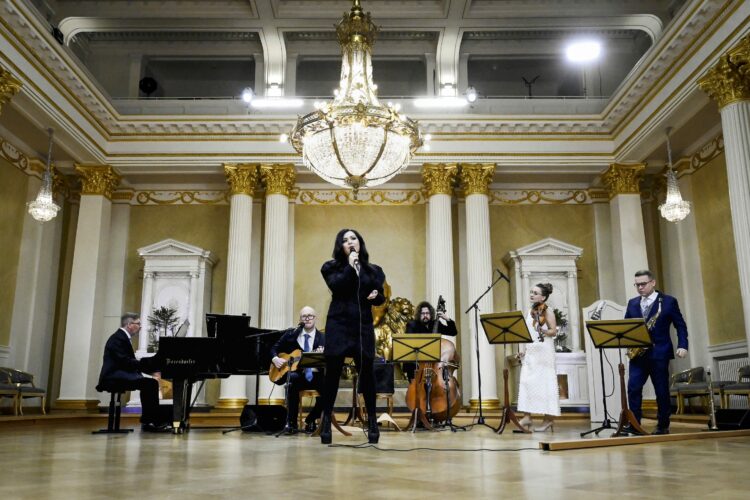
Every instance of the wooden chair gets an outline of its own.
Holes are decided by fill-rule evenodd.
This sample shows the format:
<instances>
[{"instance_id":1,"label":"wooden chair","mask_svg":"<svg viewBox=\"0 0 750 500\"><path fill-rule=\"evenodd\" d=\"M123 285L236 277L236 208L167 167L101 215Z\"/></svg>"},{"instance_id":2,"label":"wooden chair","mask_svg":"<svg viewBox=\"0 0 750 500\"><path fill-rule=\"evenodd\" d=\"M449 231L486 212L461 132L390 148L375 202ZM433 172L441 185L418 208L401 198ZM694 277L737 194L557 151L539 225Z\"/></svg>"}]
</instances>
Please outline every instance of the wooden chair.
<instances>
[{"instance_id":1,"label":"wooden chair","mask_svg":"<svg viewBox=\"0 0 750 500\"><path fill-rule=\"evenodd\" d=\"M304 398L311 399L311 403L308 408L312 409L315 403L316 398L320 397L320 393L316 390L299 390L299 401L298 422L298 426L301 430L304 426L304 418L303 411L305 408L304 402Z\"/></svg>"},{"instance_id":2,"label":"wooden chair","mask_svg":"<svg viewBox=\"0 0 750 500\"><path fill-rule=\"evenodd\" d=\"M9 371L11 369L4 368L0 368L0 398L10 398L12 401L13 414L18 416L19 399L19 393L16 385L12 383Z\"/></svg>"},{"instance_id":3,"label":"wooden chair","mask_svg":"<svg viewBox=\"0 0 750 500\"><path fill-rule=\"evenodd\" d=\"M729 396L734 395L745 395L748 399L748 407L750 407L750 365L746 365L738 369L738 378L736 383L729 383L722 387L722 408L729 408Z\"/></svg>"},{"instance_id":4,"label":"wooden chair","mask_svg":"<svg viewBox=\"0 0 750 500\"><path fill-rule=\"evenodd\" d=\"M19 415L23 415L22 403L24 399L33 398L40 398L41 402L41 410L42 414L46 414L45 405L46 407L46 393L45 389L35 386L33 380L33 375L29 373L14 369L10 369L6 368L8 374L9 374L11 383L16 386L18 393L17 407Z\"/></svg>"}]
</instances>

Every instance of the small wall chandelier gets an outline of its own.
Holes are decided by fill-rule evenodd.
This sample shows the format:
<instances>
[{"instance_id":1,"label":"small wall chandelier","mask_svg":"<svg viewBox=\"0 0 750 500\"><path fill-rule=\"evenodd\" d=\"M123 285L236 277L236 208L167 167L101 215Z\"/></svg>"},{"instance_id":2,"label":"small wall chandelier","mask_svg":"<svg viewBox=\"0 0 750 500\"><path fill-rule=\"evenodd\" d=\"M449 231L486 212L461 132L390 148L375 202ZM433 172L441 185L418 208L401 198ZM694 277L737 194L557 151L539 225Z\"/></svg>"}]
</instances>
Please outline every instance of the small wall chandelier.
<instances>
[{"instance_id":1,"label":"small wall chandelier","mask_svg":"<svg viewBox=\"0 0 750 500\"><path fill-rule=\"evenodd\" d=\"M422 145L422 139L416 122L399 113L399 106L383 106L378 100L372 77L371 49L378 28L371 22L370 13L364 14L360 5L360 0L353 0L353 5L349 14L345 14L336 27L338 40L342 50L342 60L340 84L332 102L318 105L316 111L299 118L290 135L290 142L302 156L305 166L327 181L336 185L353 189L355 196L360 188L375 186L384 183L406 168L415 150Z\"/></svg>"},{"instance_id":2,"label":"small wall chandelier","mask_svg":"<svg viewBox=\"0 0 750 500\"><path fill-rule=\"evenodd\" d=\"M673 171L671 145L669 135L672 128L668 128L666 133L667 139L668 163L668 168L666 173L667 183L667 190L665 203L661 204L659 207L662 217L671 222L678 222L686 218L690 212L690 202L683 200L679 188L675 172Z\"/></svg>"},{"instance_id":3,"label":"small wall chandelier","mask_svg":"<svg viewBox=\"0 0 750 500\"><path fill-rule=\"evenodd\" d=\"M28 213L37 221L42 222L48 222L56 216L61 207L54 202L53 197L51 167L51 159L53 140L53 130L49 128L49 145L46 166L42 176L42 183L39 191L34 201L27 203Z\"/></svg>"}]
</instances>

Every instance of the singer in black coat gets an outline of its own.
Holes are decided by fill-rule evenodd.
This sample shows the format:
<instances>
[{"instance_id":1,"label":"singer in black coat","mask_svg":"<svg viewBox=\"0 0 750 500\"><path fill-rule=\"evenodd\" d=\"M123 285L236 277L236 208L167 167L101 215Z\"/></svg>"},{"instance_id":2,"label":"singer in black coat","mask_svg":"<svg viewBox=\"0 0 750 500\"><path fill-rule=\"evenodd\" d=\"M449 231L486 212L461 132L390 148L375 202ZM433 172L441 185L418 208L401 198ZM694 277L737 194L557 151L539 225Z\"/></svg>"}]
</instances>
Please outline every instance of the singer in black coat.
<instances>
[{"instance_id":1,"label":"singer in black coat","mask_svg":"<svg viewBox=\"0 0 750 500\"><path fill-rule=\"evenodd\" d=\"M330 416L336 397L340 377L345 357L349 356L353 358L359 374L359 387L365 399L368 415L374 418L375 412L375 390L373 364L375 349L375 337L371 306L384 304L385 300L383 289L385 281L385 274L379 266L370 263L364 240L358 232L348 229L342 229L337 235L334 247L333 259L323 264L321 273L332 294L332 299L327 316L325 353L326 361L326 373L323 408L324 414Z\"/></svg>"}]
</instances>

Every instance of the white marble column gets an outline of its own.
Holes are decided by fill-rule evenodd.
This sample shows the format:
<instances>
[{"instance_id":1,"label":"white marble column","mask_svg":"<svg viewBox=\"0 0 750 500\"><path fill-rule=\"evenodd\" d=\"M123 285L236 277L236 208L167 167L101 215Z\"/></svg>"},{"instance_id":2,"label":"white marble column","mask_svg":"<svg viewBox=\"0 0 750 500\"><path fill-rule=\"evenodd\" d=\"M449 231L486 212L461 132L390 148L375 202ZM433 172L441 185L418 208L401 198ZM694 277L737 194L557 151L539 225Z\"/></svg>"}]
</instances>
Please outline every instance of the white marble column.
<instances>
[{"instance_id":1,"label":"white marble column","mask_svg":"<svg viewBox=\"0 0 750 500\"><path fill-rule=\"evenodd\" d=\"M446 302L447 315L452 318L456 318L455 299L453 246L452 221L452 194L457 174L457 164L425 164L422 171L423 179L423 189L428 200L427 207L428 222L427 249L427 289L426 299L433 304L437 303L438 298L441 294Z\"/></svg>"},{"instance_id":2,"label":"white marble column","mask_svg":"<svg viewBox=\"0 0 750 500\"><path fill-rule=\"evenodd\" d=\"M569 324L568 333L571 344L570 348L573 352L577 352L581 351L581 331L579 325L579 305L577 283L577 273L574 269L567 273L567 278L568 316L568 320Z\"/></svg>"},{"instance_id":3,"label":"white marble column","mask_svg":"<svg viewBox=\"0 0 750 500\"><path fill-rule=\"evenodd\" d=\"M662 271L664 282L663 287L678 299L682 313L687 324L689 335L689 356L685 359L674 359L673 364L673 371L679 371L697 366L711 366L711 361L708 349L708 326L698 238L695 216L691 213L685 220L676 223L670 222L659 216L662 255L668 256L664 261ZM683 198L690 200L694 198L692 194L692 176L683 176L678 181ZM672 330L674 346L677 344ZM676 167L680 172L680 161Z\"/></svg>"},{"instance_id":4,"label":"white marble column","mask_svg":"<svg viewBox=\"0 0 750 500\"><path fill-rule=\"evenodd\" d=\"M461 170L461 181L464 189L466 209L467 271L468 305L474 302L486 289L493 279L491 256L489 213L489 188L494 172L494 164L463 164ZM497 390L497 379L494 347L489 344L480 323L478 335L478 345L475 327L474 313L472 311L465 320L471 327L471 353L464 353L464 360L472 362L471 379L471 396L470 403L473 411L479 407L479 382L481 373L481 393L483 409L498 409L500 405ZM479 303L480 314L493 312L493 294L488 292ZM476 367L476 357L477 347L479 352L480 366Z\"/></svg>"},{"instance_id":5,"label":"white marble column","mask_svg":"<svg viewBox=\"0 0 750 500\"><path fill-rule=\"evenodd\" d=\"M699 82L700 87L719 104L724 140L730 205L740 284L739 290L742 296L746 341L750 347L750 253L748 249L750 245L750 35L743 38L738 45L731 49Z\"/></svg>"},{"instance_id":6,"label":"white marble column","mask_svg":"<svg viewBox=\"0 0 750 500\"><path fill-rule=\"evenodd\" d=\"M93 352L94 336L104 336L112 334L103 330L107 278L106 273L110 234L111 200L112 192L120 180L119 176L110 166L76 166L83 183L72 268L64 345L60 393L55 405L57 409L74 410L95 410L98 404L95 388L101 366L101 352Z\"/></svg>"},{"instance_id":7,"label":"white marble column","mask_svg":"<svg viewBox=\"0 0 750 500\"><path fill-rule=\"evenodd\" d=\"M291 312L288 306L288 273L294 273L293 265L288 260L289 232L289 198L292 193L296 176L293 164L260 165L261 179L266 187L265 207L263 265L263 277L261 297L261 328L281 329L291 326ZM284 397L283 391L273 391L274 386L265 376L260 382L259 404L281 404Z\"/></svg>"},{"instance_id":8,"label":"white marble column","mask_svg":"<svg viewBox=\"0 0 750 500\"><path fill-rule=\"evenodd\" d=\"M611 219L609 203L609 194L605 190L591 189L588 193L592 199L594 212L598 289L598 299L615 300L616 295L614 272L612 242Z\"/></svg>"},{"instance_id":9,"label":"white marble column","mask_svg":"<svg viewBox=\"0 0 750 500\"><path fill-rule=\"evenodd\" d=\"M33 374L37 385L46 386L48 379L56 308L58 272L64 214L61 210L53 220L43 223L36 221L27 212L24 217L22 237L17 272L10 332L9 358L7 365ZM29 177L27 201L34 201L42 182L35 177ZM59 196L55 203L63 206L63 200Z\"/></svg>"},{"instance_id":10,"label":"white marble column","mask_svg":"<svg viewBox=\"0 0 750 500\"><path fill-rule=\"evenodd\" d=\"M253 194L258 180L258 169L256 164L243 164L239 165L224 165L225 173L230 186L231 195L230 202L230 220L225 303L225 314L239 315L250 314L251 251ZM247 376L233 375L221 381L219 398L216 408L231 410L243 408L247 401Z\"/></svg>"},{"instance_id":11,"label":"white marble column","mask_svg":"<svg viewBox=\"0 0 750 500\"><path fill-rule=\"evenodd\" d=\"M639 187L640 176L645 167L643 164L612 164L602 177L610 197L610 208L614 277L615 283L613 299L619 303L626 303L629 298L635 296L636 292L632 285L635 272L639 270L648 268L648 261Z\"/></svg>"},{"instance_id":12,"label":"white marble column","mask_svg":"<svg viewBox=\"0 0 750 500\"><path fill-rule=\"evenodd\" d=\"M141 329L139 333L138 349L135 355L139 358L143 356L147 353L149 339L148 339L150 327L148 318L151 314L153 302L154 273L148 270L144 270L144 284L140 311L141 317Z\"/></svg>"}]
</instances>

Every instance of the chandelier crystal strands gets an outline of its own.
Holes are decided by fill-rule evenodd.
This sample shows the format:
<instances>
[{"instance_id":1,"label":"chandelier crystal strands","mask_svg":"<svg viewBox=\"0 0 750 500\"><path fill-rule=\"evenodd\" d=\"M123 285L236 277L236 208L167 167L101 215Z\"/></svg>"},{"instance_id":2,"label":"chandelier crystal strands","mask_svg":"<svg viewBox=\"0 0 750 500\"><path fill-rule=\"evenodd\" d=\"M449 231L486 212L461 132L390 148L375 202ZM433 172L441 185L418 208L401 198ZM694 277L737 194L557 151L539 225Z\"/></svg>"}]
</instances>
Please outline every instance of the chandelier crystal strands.
<instances>
[{"instance_id":1,"label":"chandelier crystal strands","mask_svg":"<svg viewBox=\"0 0 750 500\"><path fill-rule=\"evenodd\" d=\"M417 123L399 112L399 106L383 105L379 102L372 76L371 50L378 28L371 22L370 13L364 14L358 0L354 0L351 10L336 26L338 40L342 50L342 62L340 83L332 102L319 104L316 111L300 117L292 131L289 140L297 152L301 153L305 166L325 180L335 185L352 189L356 198L359 189L383 184L407 167L412 155L423 143Z\"/></svg>"},{"instance_id":2,"label":"chandelier crystal strands","mask_svg":"<svg viewBox=\"0 0 750 500\"><path fill-rule=\"evenodd\" d=\"M667 130L668 169L666 173L667 183L667 191L665 203L661 204L659 208L662 217L671 222L679 222L686 218L690 212L690 202L683 200L679 188L675 172L673 171L671 145L669 136L671 128Z\"/></svg>"},{"instance_id":3,"label":"chandelier crystal strands","mask_svg":"<svg viewBox=\"0 0 750 500\"><path fill-rule=\"evenodd\" d=\"M32 218L40 222L46 222L52 220L58 213L60 206L55 203L53 197L51 167L51 159L53 140L53 130L49 128L49 145L46 166L42 176L42 183L39 191L34 201L27 203L28 211Z\"/></svg>"}]
</instances>

